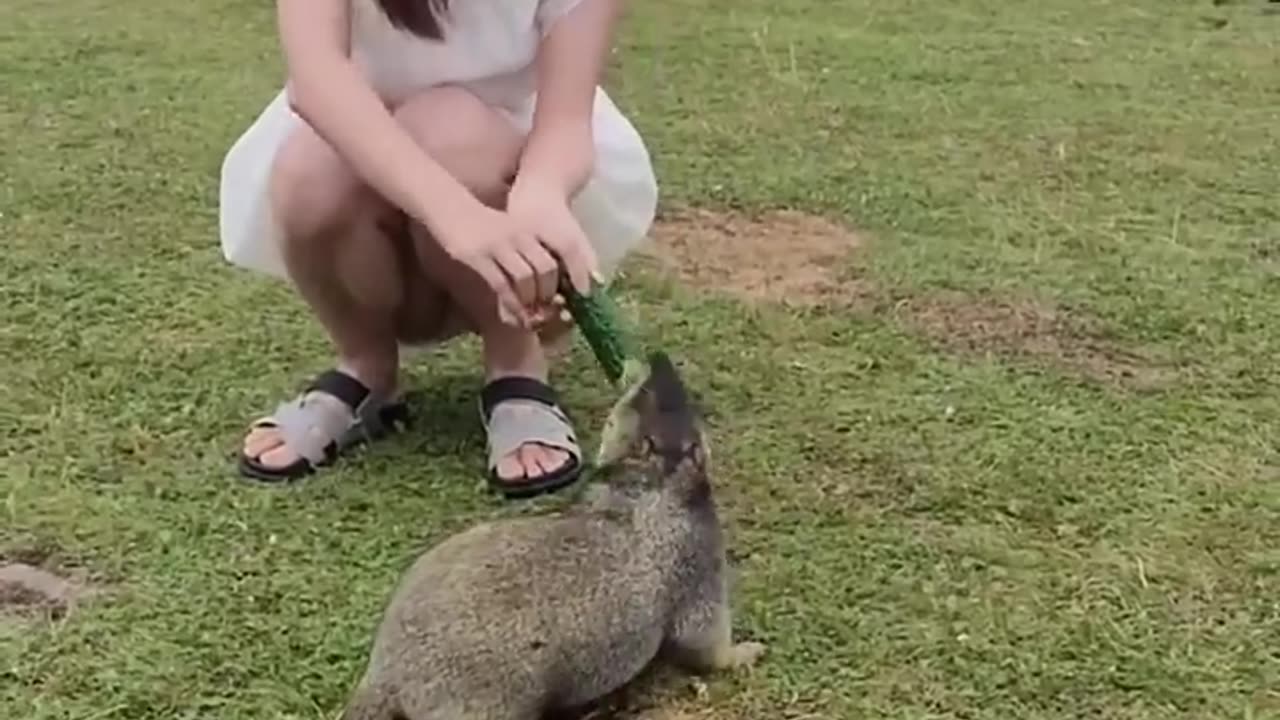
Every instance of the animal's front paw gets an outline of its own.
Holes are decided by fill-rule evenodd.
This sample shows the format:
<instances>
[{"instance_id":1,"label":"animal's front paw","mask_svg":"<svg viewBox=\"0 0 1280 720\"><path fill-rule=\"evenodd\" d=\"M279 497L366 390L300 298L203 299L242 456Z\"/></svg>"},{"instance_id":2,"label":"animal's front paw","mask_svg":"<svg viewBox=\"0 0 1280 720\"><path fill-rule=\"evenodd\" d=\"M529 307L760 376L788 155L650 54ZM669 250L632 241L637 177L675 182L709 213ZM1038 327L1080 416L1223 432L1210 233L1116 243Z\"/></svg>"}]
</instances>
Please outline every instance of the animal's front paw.
<instances>
[{"instance_id":1,"label":"animal's front paw","mask_svg":"<svg viewBox=\"0 0 1280 720\"><path fill-rule=\"evenodd\" d=\"M766 651L766 647L763 643L755 642L742 642L735 645L730 649L728 667L732 669L748 668L754 666Z\"/></svg>"}]
</instances>

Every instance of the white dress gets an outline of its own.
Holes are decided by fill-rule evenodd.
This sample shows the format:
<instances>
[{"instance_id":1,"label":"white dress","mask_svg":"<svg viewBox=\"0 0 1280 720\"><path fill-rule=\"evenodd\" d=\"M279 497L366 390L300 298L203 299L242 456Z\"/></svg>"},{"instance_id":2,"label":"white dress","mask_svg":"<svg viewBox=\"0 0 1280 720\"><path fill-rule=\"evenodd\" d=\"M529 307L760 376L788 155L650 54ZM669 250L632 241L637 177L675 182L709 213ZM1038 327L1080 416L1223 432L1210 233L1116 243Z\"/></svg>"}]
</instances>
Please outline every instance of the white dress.
<instances>
[{"instance_id":1,"label":"white dress","mask_svg":"<svg viewBox=\"0 0 1280 720\"><path fill-rule=\"evenodd\" d=\"M531 128L535 88L533 61L540 40L552 24L582 0L452 0L442 42L425 40L393 27L374 0L351 0L353 57L380 96L392 106L420 91L447 83L463 87L508 116L516 128L525 134ZM590 178L570 206L598 255L601 272L609 277L626 254L646 236L656 212L657 187L650 156L639 134L602 88L597 89L594 108L595 168ZM288 280L280 251L281 232L272 212L267 193L274 153L302 120L291 109L283 89L230 148L221 169L219 236L224 256L231 264Z\"/></svg>"}]
</instances>

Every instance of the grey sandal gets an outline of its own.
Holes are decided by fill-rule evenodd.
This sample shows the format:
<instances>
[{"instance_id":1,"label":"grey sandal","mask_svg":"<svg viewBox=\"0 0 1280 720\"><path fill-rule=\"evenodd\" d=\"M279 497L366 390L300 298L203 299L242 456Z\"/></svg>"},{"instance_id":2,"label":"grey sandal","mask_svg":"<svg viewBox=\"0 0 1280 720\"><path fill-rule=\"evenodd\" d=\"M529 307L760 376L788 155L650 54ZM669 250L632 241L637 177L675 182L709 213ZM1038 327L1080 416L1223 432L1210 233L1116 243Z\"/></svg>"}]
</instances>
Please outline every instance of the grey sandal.
<instances>
[{"instance_id":1,"label":"grey sandal","mask_svg":"<svg viewBox=\"0 0 1280 720\"><path fill-rule=\"evenodd\" d=\"M355 378L336 370L329 370L317 376L299 396L280 405L272 416L252 422L251 428L278 428L285 444L299 456L298 460L284 467L272 467L262 464L259 458L240 453L239 472L245 477L269 483L289 482L309 475L318 468L332 464L342 452L354 446L382 438L408 424L410 419L406 403L402 400L379 402L365 385ZM317 397L312 393L322 393L326 397Z\"/></svg>"},{"instance_id":2,"label":"grey sandal","mask_svg":"<svg viewBox=\"0 0 1280 720\"><path fill-rule=\"evenodd\" d=\"M561 489L577 481L582 469L582 453L569 418L559 405L555 391L543 381L524 377L506 377L488 383L481 392L481 413L488 437L488 473L490 484L510 499L527 498ZM502 459L530 442L566 451L570 457L564 464L552 471L535 477L504 479L498 475L497 468Z\"/></svg>"}]
</instances>

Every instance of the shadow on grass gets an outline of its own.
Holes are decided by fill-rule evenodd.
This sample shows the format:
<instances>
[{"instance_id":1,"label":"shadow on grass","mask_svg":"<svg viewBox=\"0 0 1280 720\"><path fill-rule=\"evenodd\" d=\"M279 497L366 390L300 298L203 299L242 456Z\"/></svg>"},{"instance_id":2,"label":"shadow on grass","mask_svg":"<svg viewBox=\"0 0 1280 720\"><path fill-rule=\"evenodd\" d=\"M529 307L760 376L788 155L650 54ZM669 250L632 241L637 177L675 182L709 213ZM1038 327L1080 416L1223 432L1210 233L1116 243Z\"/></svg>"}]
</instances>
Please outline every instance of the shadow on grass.
<instances>
[{"instance_id":1,"label":"shadow on grass","mask_svg":"<svg viewBox=\"0 0 1280 720\"><path fill-rule=\"evenodd\" d=\"M484 434L478 407L479 382L473 374L451 373L440 375L434 374L415 381L413 388L405 394L413 417L408 448L413 452L422 452L432 456L453 454L458 456L484 447Z\"/></svg>"},{"instance_id":2,"label":"shadow on grass","mask_svg":"<svg viewBox=\"0 0 1280 720\"><path fill-rule=\"evenodd\" d=\"M584 707L549 714L546 720L677 720L685 716L678 707L683 704L679 696L693 694L696 684L694 676L685 674L662 660L654 660L638 676L618 690Z\"/></svg>"}]
</instances>

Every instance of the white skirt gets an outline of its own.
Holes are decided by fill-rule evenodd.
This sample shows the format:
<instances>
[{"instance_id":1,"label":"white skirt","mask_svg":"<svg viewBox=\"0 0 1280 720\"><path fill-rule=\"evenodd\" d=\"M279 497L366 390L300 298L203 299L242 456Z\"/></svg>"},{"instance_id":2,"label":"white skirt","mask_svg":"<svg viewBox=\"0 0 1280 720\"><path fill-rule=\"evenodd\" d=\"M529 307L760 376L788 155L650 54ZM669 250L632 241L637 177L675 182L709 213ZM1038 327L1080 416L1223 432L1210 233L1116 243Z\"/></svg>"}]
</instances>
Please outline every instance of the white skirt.
<instances>
[{"instance_id":1,"label":"white skirt","mask_svg":"<svg viewBox=\"0 0 1280 720\"><path fill-rule=\"evenodd\" d=\"M656 179L649 154L638 132L601 88L596 91L592 126L597 151L592 176L570 205L597 254L602 275L611 276L625 256L646 237L655 216L658 194ZM225 157L221 170L219 231L224 258L235 266L288 280L280 248L282 231L272 212L268 189L275 154L293 130L303 122L291 109L283 89L233 145ZM533 98L517 111L502 109L519 131L527 134L532 124Z\"/></svg>"}]
</instances>

